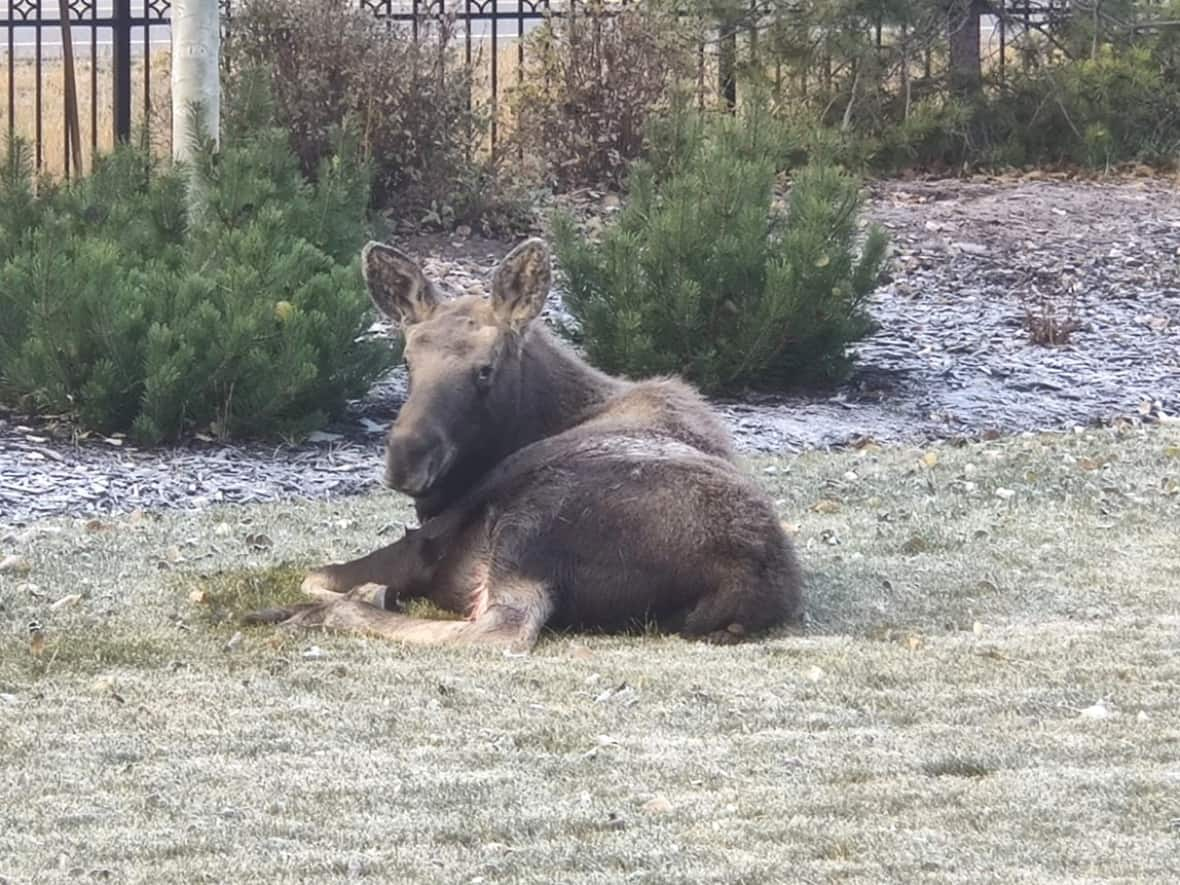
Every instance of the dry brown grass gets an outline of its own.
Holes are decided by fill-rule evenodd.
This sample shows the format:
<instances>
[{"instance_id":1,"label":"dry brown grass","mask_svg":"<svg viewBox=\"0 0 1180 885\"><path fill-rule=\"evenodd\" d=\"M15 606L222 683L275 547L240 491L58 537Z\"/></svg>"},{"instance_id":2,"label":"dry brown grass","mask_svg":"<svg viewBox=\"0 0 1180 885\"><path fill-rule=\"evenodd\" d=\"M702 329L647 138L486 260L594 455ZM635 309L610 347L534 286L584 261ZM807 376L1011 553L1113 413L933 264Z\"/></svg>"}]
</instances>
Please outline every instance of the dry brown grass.
<instances>
[{"instance_id":1,"label":"dry brown grass","mask_svg":"<svg viewBox=\"0 0 1180 885\"><path fill-rule=\"evenodd\" d=\"M387 493L323 504L278 505L116 517L99 526L60 519L0 534L0 551L30 558L30 574L0 578L0 880L48 882L335 881L356 876L394 882L1165 882L1180 874L1176 707L1180 613L1180 429L1041 436L930 450L888 449L759 460L752 465L793 524L810 582L812 623L805 636L779 635L730 649L655 637L547 637L530 657L409 648L361 639L246 631L239 641L220 614L292 590L296 565L355 554L382 541L381 528L409 516L403 500ZM46 648L32 657L24 629L34 617L45 627ZM260 532L274 543L260 552L243 539Z\"/></svg>"},{"instance_id":2,"label":"dry brown grass","mask_svg":"<svg viewBox=\"0 0 1180 885\"><path fill-rule=\"evenodd\" d=\"M111 62L101 57L97 60L96 91L92 96L91 86L93 63L89 58L75 58L75 73L84 171L89 171L93 161L93 142L97 143L98 153L109 151L114 142ZM44 171L60 176L65 168L66 135L65 112L65 67L59 59L45 59L40 74L40 104L42 116L41 154ZM15 133L32 143L36 141L36 111L38 104L38 74L32 59L17 59L10 82L7 57L0 61L0 134L6 137L10 126L8 95L13 90L14 114L11 120ZM152 141L165 153L169 149L171 121L170 96L170 52L157 50L151 57L150 84L151 113L148 117ZM136 59L132 71L132 131L141 131L145 120L145 67L142 59Z\"/></svg>"}]
</instances>

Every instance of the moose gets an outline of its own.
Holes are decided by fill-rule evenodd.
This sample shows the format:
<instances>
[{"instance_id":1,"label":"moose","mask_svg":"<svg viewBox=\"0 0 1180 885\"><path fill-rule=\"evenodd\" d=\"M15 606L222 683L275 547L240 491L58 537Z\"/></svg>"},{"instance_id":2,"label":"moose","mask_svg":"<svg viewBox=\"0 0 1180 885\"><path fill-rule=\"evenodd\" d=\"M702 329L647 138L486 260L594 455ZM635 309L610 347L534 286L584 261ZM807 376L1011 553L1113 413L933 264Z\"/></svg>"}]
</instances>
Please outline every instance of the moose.
<instances>
[{"instance_id":1,"label":"moose","mask_svg":"<svg viewBox=\"0 0 1180 885\"><path fill-rule=\"evenodd\" d=\"M660 630L716 642L731 642L803 616L803 586L796 556L768 497L738 468L728 432L699 395L679 379L628 381L596 371L538 321L552 283L549 252L543 240L533 238L513 249L494 270L490 299L475 294L446 299L412 259L389 245L371 242L361 252L364 277L377 311L402 327L409 394L387 436L384 484L413 498L420 526L396 542L351 562L326 565L307 574L302 590L318 601L250 614L247 621L361 632L406 642L485 644L528 650L545 627L608 630L653 623ZM466 616L462 621L413 617L401 612L401 602L423 596L440 608Z\"/></svg>"}]
</instances>

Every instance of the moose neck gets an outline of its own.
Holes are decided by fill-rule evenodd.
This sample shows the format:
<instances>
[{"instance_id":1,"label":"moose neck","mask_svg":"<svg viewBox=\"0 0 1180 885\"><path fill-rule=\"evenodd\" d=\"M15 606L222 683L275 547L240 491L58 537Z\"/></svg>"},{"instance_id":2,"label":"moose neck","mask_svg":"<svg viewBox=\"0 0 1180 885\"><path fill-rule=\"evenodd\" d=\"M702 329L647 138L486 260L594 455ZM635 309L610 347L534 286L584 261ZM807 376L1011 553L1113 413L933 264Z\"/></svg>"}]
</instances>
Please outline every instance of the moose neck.
<instances>
[{"instance_id":1,"label":"moose neck","mask_svg":"<svg viewBox=\"0 0 1180 885\"><path fill-rule=\"evenodd\" d=\"M506 403L505 419L496 440L483 451L452 471L450 478L428 496L415 500L419 520L423 521L440 513L464 495L499 461L527 445L574 427L628 384L624 381L613 378L591 367L537 322L526 334L521 346L520 379L510 406Z\"/></svg>"},{"instance_id":2,"label":"moose neck","mask_svg":"<svg viewBox=\"0 0 1180 885\"><path fill-rule=\"evenodd\" d=\"M516 408L517 418L505 434L499 457L503 458L515 451L538 440L560 433L578 424L623 388L627 382L611 377L590 366L538 322L528 332L522 348L519 396Z\"/></svg>"}]
</instances>

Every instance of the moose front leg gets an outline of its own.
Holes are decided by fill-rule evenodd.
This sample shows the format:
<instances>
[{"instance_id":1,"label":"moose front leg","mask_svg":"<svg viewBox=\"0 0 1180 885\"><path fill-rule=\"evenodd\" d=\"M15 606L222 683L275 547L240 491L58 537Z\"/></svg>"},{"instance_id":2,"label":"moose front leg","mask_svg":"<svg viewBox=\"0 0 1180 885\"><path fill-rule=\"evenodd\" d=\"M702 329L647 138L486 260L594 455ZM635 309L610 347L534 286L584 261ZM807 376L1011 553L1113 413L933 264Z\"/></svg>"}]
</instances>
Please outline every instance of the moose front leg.
<instances>
[{"instance_id":1,"label":"moose front leg","mask_svg":"<svg viewBox=\"0 0 1180 885\"><path fill-rule=\"evenodd\" d=\"M546 587L540 583L518 579L489 595L490 602L470 620L440 620L419 618L388 611L358 600L348 599L257 612L244 618L246 623L276 623L287 628L318 628L378 636L382 638L417 644L448 644L504 646L523 651L531 649L552 612L552 601Z\"/></svg>"},{"instance_id":2,"label":"moose front leg","mask_svg":"<svg viewBox=\"0 0 1180 885\"><path fill-rule=\"evenodd\" d=\"M349 562L329 564L312 570L307 574L301 585L302 592L311 597L327 601L339 600L341 594L370 585L385 586L393 595L406 594L423 579L423 564L416 554L411 535Z\"/></svg>"}]
</instances>

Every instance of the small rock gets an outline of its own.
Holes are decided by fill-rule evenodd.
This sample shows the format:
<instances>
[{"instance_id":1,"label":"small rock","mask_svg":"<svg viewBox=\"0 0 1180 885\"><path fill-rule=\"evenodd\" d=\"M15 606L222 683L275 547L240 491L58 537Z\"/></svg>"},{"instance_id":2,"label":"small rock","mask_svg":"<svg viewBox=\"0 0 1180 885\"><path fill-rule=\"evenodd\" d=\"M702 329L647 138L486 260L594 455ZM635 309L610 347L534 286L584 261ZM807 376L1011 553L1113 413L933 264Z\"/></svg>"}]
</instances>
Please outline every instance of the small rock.
<instances>
[{"instance_id":1,"label":"small rock","mask_svg":"<svg viewBox=\"0 0 1180 885\"><path fill-rule=\"evenodd\" d=\"M1008 500L1015 496L1015 491L1007 488L997 488L995 491L995 496L1003 500Z\"/></svg>"},{"instance_id":2,"label":"small rock","mask_svg":"<svg viewBox=\"0 0 1180 885\"><path fill-rule=\"evenodd\" d=\"M673 805L664 795L659 795L644 803L641 807L642 811L647 814L664 814L673 811Z\"/></svg>"},{"instance_id":3,"label":"small rock","mask_svg":"<svg viewBox=\"0 0 1180 885\"><path fill-rule=\"evenodd\" d=\"M321 431L313 431L307 438L309 442L316 443L328 443L337 442L343 439L343 436L339 434Z\"/></svg>"},{"instance_id":4,"label":"small rock","mask_svg":"<svg viewBox=\"0 0 1180 885\"><path fill-rule=\"evenodd\" d=\"M1079 717L1092 720L1103 720L1111 718L1114 714L1108 709L1101 700L1093 705L1081 711Z\"/></svg>"}]
</instances>

